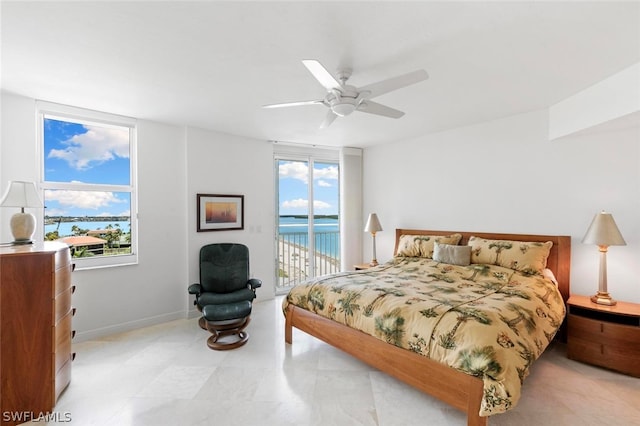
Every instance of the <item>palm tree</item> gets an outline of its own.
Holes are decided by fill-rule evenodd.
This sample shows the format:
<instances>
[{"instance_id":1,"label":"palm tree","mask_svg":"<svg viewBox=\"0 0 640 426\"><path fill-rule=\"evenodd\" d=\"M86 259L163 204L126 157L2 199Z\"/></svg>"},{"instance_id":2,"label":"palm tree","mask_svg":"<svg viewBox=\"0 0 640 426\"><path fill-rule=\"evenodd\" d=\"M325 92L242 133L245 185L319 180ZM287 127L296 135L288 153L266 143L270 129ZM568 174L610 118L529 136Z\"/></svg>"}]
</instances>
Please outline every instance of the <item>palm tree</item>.
<instances>
[{"instance_id":1,"label":"palm tree","mask_svg":"<svg viewBox=\"0 0 640 426\"><path fill-rule=\"evenodd\" d=\"M421 310L420 313L427 318L434 318L440 315L436 310L439 307L443 305L451 307L454 306L452 302L452 301L445 299L435 299L434 297L434 301L439 303L434 306L427 309Z\"/></svg>"},{"instance_id":2,"label":"palm tree","mask_svg":"<svg viewBox=\"0 0 640 426\"><path fill-rule=\"evenodd\" d=\"M452 329L447 333L440 335L439 344L446 349L453 349L456 347L455 338L456 333L461 324L470 320L474 320L484 325L491 324L491 320L483 311L470 307L456 307L451 310L458 314L456 323Z\"/></svg>"},{"instance_id":3,"label":"palm tree","mask_svg":"<svg viewBox=\"0 0 640 426\"><path fill-rule=\"evenodd\" d=\"M324 310L324 296L321 290L316 287L314 287L309 291L307 299L309 304L311 304L313 310L316 314L320 310Z\"/></svg>"},{"instance_id":4,"label":"palm tree","mask_svg":"<svg viewBox=\"0 0 640 426\"><path fill-rule=\"evenodd\" d=\"M506 308L517 315L513 318L509 319L500 314L500 319L511 329L519 336L519 332L517 327L521 322L524 323L525 328L529 333L535 329L536 325L533 312L523 307L513 303L509 303Z\"/></svg>"},{"instance_id":5,"label":"palm tree","mask_svg":"<svg viewBox=\"0 0 640 426\"><path fill-rule=\"evenodd\" d=\"M514 297L526 300L530 300L530 295L527 293L513 287L504 287L497 292L505 295L507 299L508 298Z\"/></svg>"},{"instance_id":6,"label":"palm tree","mask_svg":"<svg viewBox=\"0 0 640 426\"><path fill-rule=\"evenodd\" d=\"M488 282L484 282L476 283L476 285L480 287L483 291L477 291L478 293L483 294L488 291L489 292L496 292L502 289L505 285L506 284L498 282L490 281L486 281Z\"/></svg>"},{"instance_id":7,"label":"palm tree","mask_svg":"<svg viewBox=\"0 0 640 426\"><path fill-rule=\"evenodd\" d=\"M541 295L536 294L536 297L542 301L547 307L551 307L550 306L549 298L552 296L556 296L554 298L555 300L557 297L557 292L552 290L551 288L547 288L544 295L540 296Z\"/></svg>"},{"instance_id":8,"label":"palm tree","mask_svg":"<svg viewBox=\"0 0 640 426\"><path fill-rule=\"evenodd\" d=\"M496 254L496 258L494 262L494 264L499 264L499 257L503 249L510 249L514 246L511 242L507 241L495 241L488 246L489 250L495 248Z\"/></svg>"},{"instance_id":9,"label":"palm tree","mask_svg":"<svg viewBox=\"0 0 640 426\"><path fill-rule=\"evenodd\" d=\"M340 311L344 313L344 318L346 326L349 324L348 317L353 317L355 312L360 309L360 305L354 302L360 297L360 293L350 290L346 291L344 297L338 300L338 304L340 305Z\"/></svg>"},{"instance_id":10,"label":"palm tree","mask_svg":"<svg viewBox=\"0 0 640 426\"><path fill-rule=\"evenodd\" d=\"M412 352L419 353L423 353L423 347L424 349L427 345L427 341L416 333L412 337L416 340L410 341L408 342L409 348Z\"/></svg>"},{"instance_id":11,"label":"palm tree","mask_svg":"<svg viewBox=\"0 0 640 426\"><path fill-rule=\"evenodd\" d=\"M400 315L400 309L396 308L390 312L386 313L381 316L375 318L375 329L378 334L382 335L387 343L393 344L396 346L400 346L402 337L404 333L403 327L405 319Z\"/></svg>"},{"instance_id":12,"label":"palm tree","mask_svg":"<svg viewBox=\"0 0 640 426\"><path fill-rule=\"evenodd\" d=\"M522 343L519 341L517 342L521 349L517 351L520 356L525 362L524 366L517 368L518 375L520 379L521 384L523 383L524 379L527 375L527 373L531 365L536 358L536 356L533 351Z\"/></svg>"},{"instance_id":13,"label":"palm tree","mask_svg":"<svg viewBox=\"0 0 640 426\"><path fill-rule=\"evenodd\" d=\"M454 283L455 279L449 276L450 275L436 273L432 273L427 275L427 276L436 279L434 280L443 281L449 283Z\"/></svg>"},{"instance_id":14,"label":"palm tree","mask_svg":"<svg viewBox=\"0 0 640 426\"><path fill-rule=\"evenodd\" d=\"M438 293L451 294L456 293L459 291L457 289L452 287L446 286L431 285L431 290L429 291L417 291L417 293L430 297Z\"/></svg>"},{"instance_id":15,"label":"palm tree","mask_svg":"<svg viewBox=\"0 0 640 426\"><path fill-rule=\"evenodd\" d=\"M484 348L476 347L472 349L465 349L460 351L457 362L458 368L474 376L482 378L487 377L494 377L502 371L502 367L496 359L495 349L491 346L485 346Z\"/></svg>"},{"instance_id":16,"label":"palm tree","mask_svg":"<svg viewBox=\"0 0 640 426\"><path fill-rule=\"evenodd\" d=\"M462 279L473 281L474 281L478 275L483 276L488 276L490 269L491 269L489 265L483 264L475 264L467 268L473 270L472 274L468 277Z\"/></svg>"},{"instance_id":17,"label":"palm tree","mask_svg":"<svg viewBox=\"0 0 640 426\"><path fill-rule=\"evenodd\" d=\"M374 305L385 297L391 294L397 297L401 297L405 295L403 291L392 288L380 287L376 287L372 290L379 292L378 296L368 305L364 308L364 316L370 317L374 310Z\"/></svg>"}]
</instances>

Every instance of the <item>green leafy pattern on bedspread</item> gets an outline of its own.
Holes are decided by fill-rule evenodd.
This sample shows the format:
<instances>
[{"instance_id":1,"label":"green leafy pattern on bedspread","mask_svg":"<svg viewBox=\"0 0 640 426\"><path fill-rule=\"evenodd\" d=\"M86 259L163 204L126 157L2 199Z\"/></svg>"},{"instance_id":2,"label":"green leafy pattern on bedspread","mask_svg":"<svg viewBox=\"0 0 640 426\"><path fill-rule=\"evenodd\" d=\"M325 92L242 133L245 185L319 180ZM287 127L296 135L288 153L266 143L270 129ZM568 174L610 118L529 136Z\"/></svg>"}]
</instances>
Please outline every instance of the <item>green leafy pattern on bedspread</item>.
<instances>
[{"instance_id":1,"label":"green leafy pattern on bedspread","mask_svg":"<svg viewBox=\"0 0 640 426\"><path fill-rule=\"evenodd\" d=\"M528 374L532 362L539 357L557 332L565 315L565 307L556 285L550 280L540 275L528 275L500 266L481 264L458 266L435 262L431 259L399 257L380 266L362 271L343 273L315 278L294 287L283 301L283 308L292 304L369 334L389 343L423 355L463 372L481 378L484 383L484 394L480 415L485 416L506 411L516 405L520 397L522 381Z\"/></svg>"}]
</instances>

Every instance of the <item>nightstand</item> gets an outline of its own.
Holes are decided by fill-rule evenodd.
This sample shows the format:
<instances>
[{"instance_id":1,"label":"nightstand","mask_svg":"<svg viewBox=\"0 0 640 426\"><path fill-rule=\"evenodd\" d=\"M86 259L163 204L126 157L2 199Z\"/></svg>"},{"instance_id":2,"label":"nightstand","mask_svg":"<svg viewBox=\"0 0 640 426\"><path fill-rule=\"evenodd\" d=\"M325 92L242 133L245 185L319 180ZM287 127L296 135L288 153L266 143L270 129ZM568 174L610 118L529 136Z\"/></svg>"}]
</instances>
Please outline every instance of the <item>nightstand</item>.
<instances>
[{"instance_id":1,"label":"nightstand","mask_svg":"<svg viewBox=\"0 0 640 426\"><path fill-rule=\"evenodd\" d=\"M568 322L567 355L570 359L606 368L640 378L640 304L628 303L618 301L616 305L610 306L595 304L586 296L572 295L567 302L568 308Z\"/></svg>"},{"instance_id":2,"label":"nightstand","mask_svg":"<svg viewBox=\"0 0 640 426\"><path fill-rule=\"evenodd\" d=\"M363 270L365 270L371 267L372 266L368 263L361 263L363 264L359 264L353 265L353 266L356 271Z\"/></svg>"}]
</instances>

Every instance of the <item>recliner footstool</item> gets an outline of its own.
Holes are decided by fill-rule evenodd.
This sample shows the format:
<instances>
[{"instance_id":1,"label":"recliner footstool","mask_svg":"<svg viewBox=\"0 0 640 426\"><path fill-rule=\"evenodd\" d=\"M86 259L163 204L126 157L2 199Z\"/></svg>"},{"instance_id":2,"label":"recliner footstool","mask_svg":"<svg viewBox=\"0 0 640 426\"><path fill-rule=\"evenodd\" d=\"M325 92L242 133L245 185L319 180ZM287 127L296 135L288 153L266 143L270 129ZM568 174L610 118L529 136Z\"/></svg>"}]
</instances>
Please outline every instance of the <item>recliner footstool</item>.
<instances>
[{"instance_id":1,"label":"recliner footstool","mask_svg":"<svg viewBox=\"0 0 640 426\"><path fill-rule=\"evenodd\" d=\"M250 301L242 301L221 305L207 305L202 308L203 316L200 322L200 326L213 334L207 339L207 345L210 349L219 350L227 350L236 348L242 346L248 341L249 335L244 330L250 322L250 317L252 306ZM230 342L218 341L220 337L227 336L236 335L237 339Z\"/></svg>"}]
</instances>

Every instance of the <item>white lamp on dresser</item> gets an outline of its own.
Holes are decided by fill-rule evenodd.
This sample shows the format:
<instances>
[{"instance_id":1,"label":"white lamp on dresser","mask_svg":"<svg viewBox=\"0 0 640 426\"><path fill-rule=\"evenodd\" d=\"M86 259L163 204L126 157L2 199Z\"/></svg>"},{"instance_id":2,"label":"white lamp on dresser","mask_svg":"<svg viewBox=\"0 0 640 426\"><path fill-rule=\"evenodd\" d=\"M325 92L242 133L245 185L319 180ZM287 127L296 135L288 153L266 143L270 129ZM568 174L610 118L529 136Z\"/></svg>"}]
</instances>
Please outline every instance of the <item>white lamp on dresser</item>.
<instances>
[{"instance_id":1,"label":"white lamp on dresser","mask_svg":"<svg viewBox=\"0 0 640 426\"><path fill-rule=\"evenodd\" d=\"M7 189L0 203L0 207L17 207L21 209L20 212L16 213L11 217L10 224L11 231L14 238L13 244L31 244L36 227L36 219L34 215L23 210L26 208L40 208L44 207L36 188L35 183L24 181L10 181Z\"/></svg>"}]
</instances>

